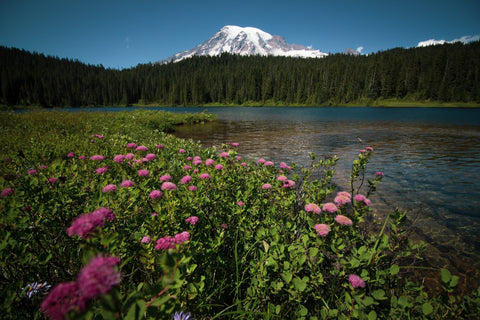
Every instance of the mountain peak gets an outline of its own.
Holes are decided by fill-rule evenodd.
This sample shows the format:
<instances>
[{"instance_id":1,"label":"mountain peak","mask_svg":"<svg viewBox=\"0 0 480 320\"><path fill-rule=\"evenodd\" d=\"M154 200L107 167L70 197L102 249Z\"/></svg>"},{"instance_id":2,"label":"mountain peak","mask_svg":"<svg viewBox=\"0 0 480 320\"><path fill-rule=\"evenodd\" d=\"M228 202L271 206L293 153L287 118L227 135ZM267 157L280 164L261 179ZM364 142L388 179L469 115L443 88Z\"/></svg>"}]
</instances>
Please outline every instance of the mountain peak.
<instances>
[{"instance_id":1,"label":"mountain peak","mask_svg":"<svg viewBox=\"0 0 480 320\"><path fill-rule=\"evenodd\" d=\"M223 53L227 53L245 55L265 55L299 57L310 58L323 57L327 55L319 50L308 48L302 45L288 44L282 36L274 36L260 29L253 27L242 27L231 25L227 25L222 28L209 39L193 48L176 54L161 62L177 62L189 57L196 56L215 56Z\"/></svg>"}]
</instances>

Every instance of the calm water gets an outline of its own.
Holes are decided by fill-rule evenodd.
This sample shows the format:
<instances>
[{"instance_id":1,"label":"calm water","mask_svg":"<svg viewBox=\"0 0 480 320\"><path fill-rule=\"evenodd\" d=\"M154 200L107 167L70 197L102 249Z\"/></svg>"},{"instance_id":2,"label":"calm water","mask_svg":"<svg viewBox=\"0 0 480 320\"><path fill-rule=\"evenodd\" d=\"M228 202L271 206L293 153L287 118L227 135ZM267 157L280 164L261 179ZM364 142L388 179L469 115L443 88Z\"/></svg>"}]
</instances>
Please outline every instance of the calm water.
<instances>
[{"instance_id":1,"label":"calm water","mask_svg":"<svg viewBox=\"0 0 480 320\"><path fill-rule=\"evenodd\" d=\"M191 112L205 110L218 115L218 122L179 127L175 135L182 138L198 140L207 146L218 146L226 142L239 142L239 154L246 158L291 162L305 165L309 163L309 153L313 152L319 155L336 155L341 158L334 179L339 189L348 188L348 176L352 161L364 147L371 146L376 149L369 166L370 172L384 171L385 178L372 199L375 210L381 215L398 207L409 211L410 227L413 235L431 244L428 251L430 263L436 266L447 266L454 272L479 279L480 259L480 109L400 108L242 108L216 107L212 108L184 109ZM182 111L179 109L167 109L171 111Z\"/></svg>"}]
</instances>

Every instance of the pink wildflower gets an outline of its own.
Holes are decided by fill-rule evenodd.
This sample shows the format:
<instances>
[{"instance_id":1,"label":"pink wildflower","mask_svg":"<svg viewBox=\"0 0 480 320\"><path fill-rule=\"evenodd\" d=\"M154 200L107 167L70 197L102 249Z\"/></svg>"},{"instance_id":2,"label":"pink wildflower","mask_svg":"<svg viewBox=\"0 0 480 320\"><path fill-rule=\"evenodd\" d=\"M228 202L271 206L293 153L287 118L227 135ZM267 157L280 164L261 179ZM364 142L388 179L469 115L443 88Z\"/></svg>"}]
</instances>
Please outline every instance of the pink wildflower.
<instances>
[{"instance_id":1,"label":"pink wildflower","mask_svg":"<svg viewBox=\"0 0 480 320\"><path fill-rule=\"evenodd\" d=\"M11 188L7 188L3 189L0 195L0 197L3 197L13 194L14 190Z\"/></svg>"},{"instance_id":2,"label":"pink wildflower","mask_svg":"<svg viewBox=\"0 0 480 320\"><path fill-rule=\"evenodd\" d=\"M327 211L331 213L337 212L338 210L337 206L333 203L327 203L323 205L322 209L323 211Z\"/></svg>"},{"instance_id":3,"label":"pink wildflower","mask_svg":"<svg viewBox=\"0 0 480 320\"><path fill-rule=\"evenodd\" d=\"M277 180L280 181L284 182L288 180L288 179L287 177L283 175L279 175L278 177L277 175Z\"/></svg>"},{"instance_id":4,"label":"pink wildflower","mask_svg":"<svg viewBox=\"0 0 480 320\"><path fill-rule=\"evenodd\" d=\"M58 180L58 179L54 177L50 178L48 181L50 182L48 183L55 184Z\"/></svg>"},{"instance_id":5,"label":"pink wildflower","mask_svg":"<svg viewBox=\"0 0 480 320\"><path fill-rule=\"evenodd\" d=\"M201 165L203 163L201 159L194 159L192 162L193 165Z\"/></svg>"},{"instance_id":6,"label":"pink wildflower","mask_svg":"<svg viewBox=\"0 0 480 320\"><path fill-rule=\"evenodd\" d=\"M346 192L338 192L336 198L335 196L334 202L341 206L350 202L351 201L351 197L350 193Z\"/></svg>"},{"instance_id":7,"label":"pink wildflower","mask_svg":"<svg viewBox=\"0 0 480 320\"><path fill-rule=\"evenodd\" d=\"M37 171L35 169L31 169L26 172L30 175L37 175Z\"/></svg>"},{"instance_id":8,"label":"pink wildflower","mask_svg":"<svg viewBox=\"0 0 480 320\"><path fill-rule=\"evenodd\" d=\"M95 155L91 157L90 156L90 160L96 161L100 161L105 160L106 157L102 155Z\"/></svg>"},{"instance_id":9,"label":"pink wildflower","mask_svg":"<svg viewBox=\"0 0 480 320\"><path fill-rule=\"evenodd\" d=\"M192 177L189 175L185 175L185 176L181 178L180 182L183 184L184 184L188 183L192 181Z\"/></svg>"},{"instance_id":10,"label":"pink wildflower","mask_svg":"<svg viewBox=\"0 0 480 320\"><path fill-rule=\"evenodd\" d=\"M160 177L160 181L164 182L167 181L171 181L172 179L170 175L163 175Z\"/></svg>"},{"instance_id":11,"label":"pink wildflower","mask_svg":"<svg viewBox=\"0 0 480 320\"><path fill-rule=\"evenodd\" d=\"M353 224L352 220L347 217L343 215L337 215L335 218L335 219L338 223L342 225L351 226Z\"/></svg>"},{"instance_id":12,"label":"pink wildflower","mask_svg":"<svg viewBox=\"0 0 480 320\"><path fill-rule=\"evenodd\" d=\"M156 250L162 250L173 249L176 247L175 243L175 239L171 237L167 236L165 237L163 237L157 240L156 245L154 248Z\"/></svg>"},{"instance_id":13,"label":"pink wildflower","mask_svg":"<svg viewBox=\"0 0 480 320\"><path fill-rule=\"evenodd\" d=\"M70 227L66 230L68 235L71 237L75 235L81 236L83 240L90 237L94 235L96 229L104 226L105 221L110 221L115 218L114 214L108 209L104 208L100 208L93 212L81 215L76 218L75 219Z\"/></svg>"},{"instance_id":14,"label":"pink wildflower","mask_svg":"<svg viewBox=\"0 0 480 320\"><path fill-rule=\"evenodd\" d=\"M141 243L149 243L151 240L152 239L148 236L144 236L141 241Z\"/></svg>"},{"instance_id":15,"label":"pink wildflower","mask_svg":"<svg viewBox=\"0 0 480 320\"><path fill-rule=\"evenodd\" d=\"M362 287L362 288L365 287L365 283L363 279L359 276L354 274L350 274L348 280L349 278L349 281L353 287L353 288Z\"/></svg>"},{"instance_id":16,"label":"pink wildflower","mask_svg":"<svg viewBox=\"0 0 480 320\"><path fill-rule=\"evenodd\" d=\"M74 152L69 152L67 155L68 158L73 158L75 156Z\"/></svg>"},{"instance_id":17,"label":"pink wildflower","mask_svg":"<svg viewBox=\"0 0 480 320\"><path fill-rule=\"evenodd\" d=\"M221 170L224 169L224 166L220 164L216 164L218 165L215 165L215 169L217 170Z\"/></svg>"},{"instance_id":18,"label":"pink wildflower","mask_svg":"<svg viewBox=\"0 0 480 320\"><path fill-rule=\"evenodd\" d=\"M40 309L51 319L58 320L63 320L69 312L74 311L81 313L85 312L87 300L79 290L79 286L78 282L68 282L66 283L61 283L54 287L40 305Z\"/></svg>"},{"instance_id":19,"label":"pink wildflower","mask_svg":"<svg viewBox=\"0 0 480 320\"><path fill-rule=\"evenodd\" d=\"M265 159L261 158L257 161L257 163L262 164L264 164L266 162Z\"/></svg>"},{"instance_id":20,"label":"pink wildflower","mask_svg":"<svg viewBox=\"0 0 480 320\"><path fill-rule=\"evenodd\" d=\"M286 180L288 181L284 181L284 186L283 184L282 188L293 188L295 186L295 182L292 180Z\"/></svg>"},{"instance_id":21,"label":"pink wildflower","mask_svg":"<svg viewBox=\"0 0 480 320\"><path fill-rule=\"evenodd\" d=\"M150 153L146 155L145 158L147 161L151 161L156 159L157 158L155 154L151 153Z\"/></svg>"},{"instance_id":22,"label":"pink wildflower","mask_svg":"<svg viewBox=\"0 0 480 320\"><path fill-rule=\"evenodd\" d=\"M171 191L172 190L177 190L177 187L174 183L170 182L164 182L161 187L162 190L167 190Z\"/></svg>"},{"instance_id":23,"label":"pink wildflower","mask_svg":"<svg viewBox=\"0 0 480 320\"><path fill-rule=\"evenodd\" d=\"M200 173L200 178L205 180L210 178L210 175L207 173L202 173L201 175Z\"/></svg>"},{"instance_id":24,"label":"pink wildflower","mask_svg":"<svg viewBox=\"0 0 480 320\"><path fill-rule=\"evenodd\" d=\"M371 201L363 195L361 194L357 194L354 198L355 201L363 204L364 205L369 206L371 203Z\"/></svg>"},{"instance_id":25,"label":"pink wildflower","mask_svg":"<svg viewBox=\"0 0 480 320\"><path fill-rule=\"evenodd\" d=\"M128 143L127 146L127 148L137 148L137 144L135 143Z\"/></svg>"},{"instance_id":26,"label":"pink wildflower","mask_svg":"<svg viewBox=\"0 0 480 320\"><path fill-rule=\"evenodd\" d=\"M232 143L230 144L234 147L238 147L239 145L239 143Z\"/></svg>"},{"instance_id":27,"label":"pink wildflower","mask_svg":"<svg viewBox=\"0 0 480 320\"><path fill-rule=\"evenodd\" d=\"M155 190L151 191L149 195L151 199L157 199L162 197L162 192L159 190Z\"/></svg>"},{"instance_id":28,"label":"pink wildflower","mask_svg":"<svg viewBox=\"0 0 480 320\"><path fill-rule=\"evenodd\" d=\"M266 166L274 166L274 162L270 161L267 161L263 164Z\"/></svg>"},{"instance_id":29,"label":"pink wildflower","mask_svg":"<svg viewBox=\"0 0 480 320\"><path fill-rule=\"evenodd\" d=\"M221 226L221 228L226 229L228 229L228 225L226 223L222 223Z\"/></svg>"},{"instance_id":30,"label":"pink wildflower","mask_svg":"<svg viewBox=\"0 0 480 320\"><path fill-rule=\"evenodd\" d=\"M193 168L189 165L185 165L183 169L185 170L189 170Z\"/></svg>"},{"instance_id":31,"label":"pink wildflower","mask_svg":"<svg viewBox=\"0 0 480 320\"><path fill-rule=\"evenodd\" d=\"M127 153L125 156L125 159L132 160L134 159L135 155L136 154L131 153Z\"/></svg>"},{"instance_id":32,"label":"pink wildflower","mask_svg":"<svg viewBox=\"0 0 480 320\"><path fill-rule=\"evenodd\" d=\"M195 225L198 222L199 218L195 216L192 216L188 218L184 221L191 224L191 225Z\"/></svg>"},{"instance_id":33,"label":"pink wildflower","mask_svg":"<svg viewBox=\"0 0 480 320\"><path fill-rule=\"evenodd\" d=\"M267 190L271 188L273 186L271 184L267 183L265 183L262 187L262 189Z\"/></svg>"},{"instance_id":34,"label":"pink wildflower","mask_svg":"<svg viewBox=\"0 0 480 320\"><path fill-rule=\"evenodd\" d=\"M244 162L243 161L240 165L244 166L245 167L248 165Z\"/></svg>"},{"instance_id":35,"label":"pink wildflower","mask_svg":"<svg viewBox=\"0 0 480 320\"><path fill-rule=\"evenodd\" d=\"M43 170L49 168L45 165L41 165L39 168L39 169Z\"/></svg>"},{"instance_id":36,"label":"pink wildflower","mask_svg":"<svg viewBox=\"0 0 480 320\"><path fill-rule=\"evenodd\" d=\"M95 170L97 174L101 175L102 174L106 172L109 168L110 167L106 166L104 167L98 168Z\"/></svg>"},{"instance_id":37,"label":"pink wildflower","mask_svg":"<svg viewBox=\"0 0 480 320\"><path fill-rule=\"evenodd\" d=\"M180 233L175 235L174 240L175 238L175 243L180 245L184 243L182 242L188 241L190 237L190 233L188 231L184 231Z\"/></svg>"},{"instance_id":38,"label":"pink wildflower","mask_svg":"<svg viewBox=\"0 0 480 320\"><path fill-rule=\"evenodd\" d=\"M81 269L76 282L79 284L79 290L82 296L87 299L90 299L107 293L120 283L121 279L121 274L118 270L118 266L120 262L119 258L115 257L104 257L99 255L91 260L88 265Z\"/></svg>"},{"instance_id":39,"label":"pink wildflower","mask_svg":"<svg viewBox=\"0 0 480 320\"><path fill-rule=\"evenodd\" d=\"M117 188L115 184L109 184L102 189L102 190L104 193L109 192L114 192L118 189Z\"/></svg>"},{"instance_id":40,"label":"pink wildflower","mask_svg":"<svg viewBox=\"0 0 480 320\"><path fill-rule=\"evenodd\" d=\"M281 162L280 164L280 168L288 170L291 170L291 167L286 164L285 162Z\"/></svg>"},{"instance_id":41,"label":"pink wildflower","mask_svg":"<svg viewBox=\"0 0 480 320\"><path fill-rule=\"evenodd\" d=\"M138 175L141 176L149 176L149 171L145 169L142 169L138 171Z\"/></svg>"},{"instance_id":42,"label":"pink wildflower","mask_svg":"<svg viewBox=\"0 0 480 320\"><path fill-rule=\"evenodd\" d=\"M230 156L228 152L222 152L220 155L220 157L225 158L229 158Z\"/></svg>"},{"instance_id":43,"label":"pink wildflower","mask_svg":"<svg viewBox=\"0 0 480 320\"><path fill-rule=\"evenodd\" d=\"M329 234L330 229L329 225L325 224L315 224L314 227L319 235L324 237Z\"/></svg>"},{"instance_id":44,"label":"pink wildflower","mask_svg":"<svg viewBox=\"0 0 480 320\"><path fill-rule=\"evenodd\" d=\"M148 151L148 148L146 146L142 145L141 145L137 147L136 150L137 151Z\"/></svg>"},{"instance_id":45,"label":"pink wildflower","mask_svg":"<svg viewBox=\"0 0 480 320\"><path fill-rule=\"evenodd\" d=\"M241 201L238 201L237 204L238 206L242 206L245 204Z\"/></svg>"},{"instance_id":46,"label":"pink wildflower","mask_svg":"<svg viewBox=\"0 0 480 320\"><path fill-rule=\"evenodd\" d=\"M93 134L92 137L95 137L99 139L104 139L105 137L103 135Z\"/></svg>"},{"instance_id":47,"label":"pink wildflower","mask_svg":"<svg viewBox=\"0 0 480 320\"><path fill-rule=\"evenodd\" d=\"M316 204L312 203L310 203L305 206L305 211L308 212L313 212L320 215L321 211L320 207Z\"/></svg>"},{"instance_id":48,"label":"pink wildflower","mask_svg":"<svg viewBox=\"0 0 480 320\"><path fill-rule=\"evenodd\" d=\"M374 150L372 147L366 147L366 149L365 147L366 151L370 151L370 152Z\"/></svg>"},{"instance_id":49,"label":"pink wildflower","mask_svg":"<svg viewBox=\"0 0 480 320\"><path fill-rule=\"evenodd\" d=\"M179 149L179 153L186 153L186 150L184 149Z\"/></svg>"},{"instance_id":50,"label":"pink wildflower","mask_svg":"<svg viewBox=\"0 0 480 320\"><path fill-rule=\"evenodd\" d=\"M205 165L208 166L210 166L215 164L215 161L212 159L208 159L205 161Z\"/></svg>"},{"instance_id":51,"label":"pink wildflower","mask_svg":"<svg viewBox=\"0 0 480 320\"><path fill-rule=\"evenodd\" d=\"M122 180L121 187L132 187L134 185L133 181L129 180L124 180L123 182Z\"/></svg>"},{"instance_id":52,"label":"pink wildflower","mask_svg":"<svg viewBox=\"0 0 480 320\"><path fill-rule=\"evenodd\" d=\"M121 163L125 160L125 156L121 154L117 155L113 158L113 160L114 162Z\"/></svg>"},{"instance_id":53,"label":"pink wildflower","mask_svg":"<svg viewBox=\"0 0 480 320\"><path fill-rule=\"evenodd\" d=\"M384 177L384 173L380 171L379 171L375 173L376 177L379 178L383 178Z\"/></svg>"},{"instance_id":54,"label":"pink wildflower","mask_svg":"<svg viewBox=\"0 0 480 320\"><path fill-rule=\"evenodd\" d=\"M197 187L193 185L189 187L189 190L192 191L196 191L197 189Z\"/></svg>"},{"instance_id":55,"label":"pink wildflower","mask_svg":"<svg viewBox=\"0 0 480 320\"><path fill-rule=\"evenodd\" d=\"M88 158L85 156L79 156L78 160L79 159L80 160L84 160Z\"/></svg>"},{"instance_id":56,"label":"pink wildflower","mask_svg":"<svg viewBox=\"0 0 480 320\"><path fill-rule=\"evenodd\" d=\"M164 147L164 145L160 144L156 145L156 148L161 149L165 148Z\"/></svg>"}]
</instances>

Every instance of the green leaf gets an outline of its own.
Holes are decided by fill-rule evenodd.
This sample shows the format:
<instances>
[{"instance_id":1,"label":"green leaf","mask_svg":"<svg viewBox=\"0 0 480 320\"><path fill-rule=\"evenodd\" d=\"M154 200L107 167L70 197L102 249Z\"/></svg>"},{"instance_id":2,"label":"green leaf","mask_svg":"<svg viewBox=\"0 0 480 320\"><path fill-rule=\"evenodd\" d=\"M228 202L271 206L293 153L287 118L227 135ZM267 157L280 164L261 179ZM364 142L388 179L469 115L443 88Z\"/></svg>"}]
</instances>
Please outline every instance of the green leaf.
<instances>
[{"instance_id":1,"label":"green leaf","mask_svg":"<svg viewBox=\"0 0 480 320\"><path fill-rule=\"evenodd\" d=\"M441 278L442 282L446 284L450 282L452 276L449 270L442 268L441 271Z\"/></svg>"},{"instance_id":2,"label":"green leaf","mask_svg":"<svg viewBox=\"0 0 480 320\"><path fill-rule=\"evenodd\" d=\"M422 311L424 315L428 315L432 313L433 311L433 306L429 303L427 302L422 305Z\"/></svg>"},{"instance_id":3,"label":"green leaf","mask_svg":"<svg viewBox=\"0 0 480 320\"><path fill-rule=\"evenodd\" d=\"M398 274L398 273L400 269L398 265L394 264L390 267L390 275L393 275L391 276Z\"/></svg>"},{"instance_id":4,"label":"green leaf","mask_svg":"<svg viewBox=\"0 0 480 320\"><path fill-rule=\"evenodd\" d=\"M292 277L292 273L288 272L284 272L281 274L283 281L284 279L285 283L290 283L290 280L291 282L293 275Z\"/></svg>"},{"instance_id":5,"label":"green leaf","mask_svg":"<svg viewBox=\"0 0 480 320\"><path fill-rule=\"evenodd\" d=\"M368 317L369 320L373 320L377 319L377 315L375 311L373 310L369 312Z\"/></svg>"},{"instance_id":6,"label":"green leaf","mask_svg":"<svg viewBox=\"0 0 480 320\"><path fill-rule=\"evenodd\" d=\"M376 290L372 292L372 296L377 300L384 300L386 299L385 295L385 291L383 289L380 289Z\"/></svg>"},{"instance_id":7,"label":"green leaf","mask_svg":"<svg viewBox=\"0 0 480 320\"><path fill-rule=\"evenodd\" d=\"M137 300L130 308L125 318L127 320L132 320L143 319L145 315L146 308L146 304L144 300Z\"/></svg>"},{"instance_id":8,"label":"green leaf","mask_svg":"<svg viewBox=\"0 0 480 320\"><path fill-rule=\"evenodd\" d=\"M302 279L296 277L294 278L293 279L293 285L296 290L300 291L304 291L306 289L307 283L307 282L303 280L306 278Z\"/></svg>"}]
</instances>

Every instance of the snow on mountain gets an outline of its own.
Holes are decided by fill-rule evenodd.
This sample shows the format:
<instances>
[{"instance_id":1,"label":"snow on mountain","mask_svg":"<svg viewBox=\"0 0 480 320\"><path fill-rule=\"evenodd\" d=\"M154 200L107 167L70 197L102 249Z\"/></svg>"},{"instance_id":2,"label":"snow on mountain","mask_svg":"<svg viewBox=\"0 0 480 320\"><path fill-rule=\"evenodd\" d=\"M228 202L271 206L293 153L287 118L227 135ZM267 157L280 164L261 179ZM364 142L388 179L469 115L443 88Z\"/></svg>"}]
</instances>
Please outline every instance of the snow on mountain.
<instances>
[{"instance_id":1,"label":"snow on mountain","mask_svg":"<svg viewBox=\"0 0 480 320\"><path fill-rule=\"evenodd\" d=\"M267 55L296 57L313 58L320 58L329 54L309 48L302 45L292 44L288 44L282 36L274 36L257 28L251 27L242 27L229 25L224 27L209 39L193 48L176 54L161 62L161 63L172 62L177 62L189 57L196 56L203 56L207 55L214 56L226 53L245 55Z\"/></svg>"},{"instance_id":2,"label":"snow on mountain","mask_svg":"<svg viewBox=\"0 0 480 320\"><path fill-rule=\"evenodd\" d=\"M467 43L480 40L480 35L476 35L472 36L464 36L460 38L449 41L443 40L439 40L431 39L424 41L419 42L416 47L424 47L434 45L441 45L447 43L453 43L458 42Z\"/></svg>"}]
</instances>

